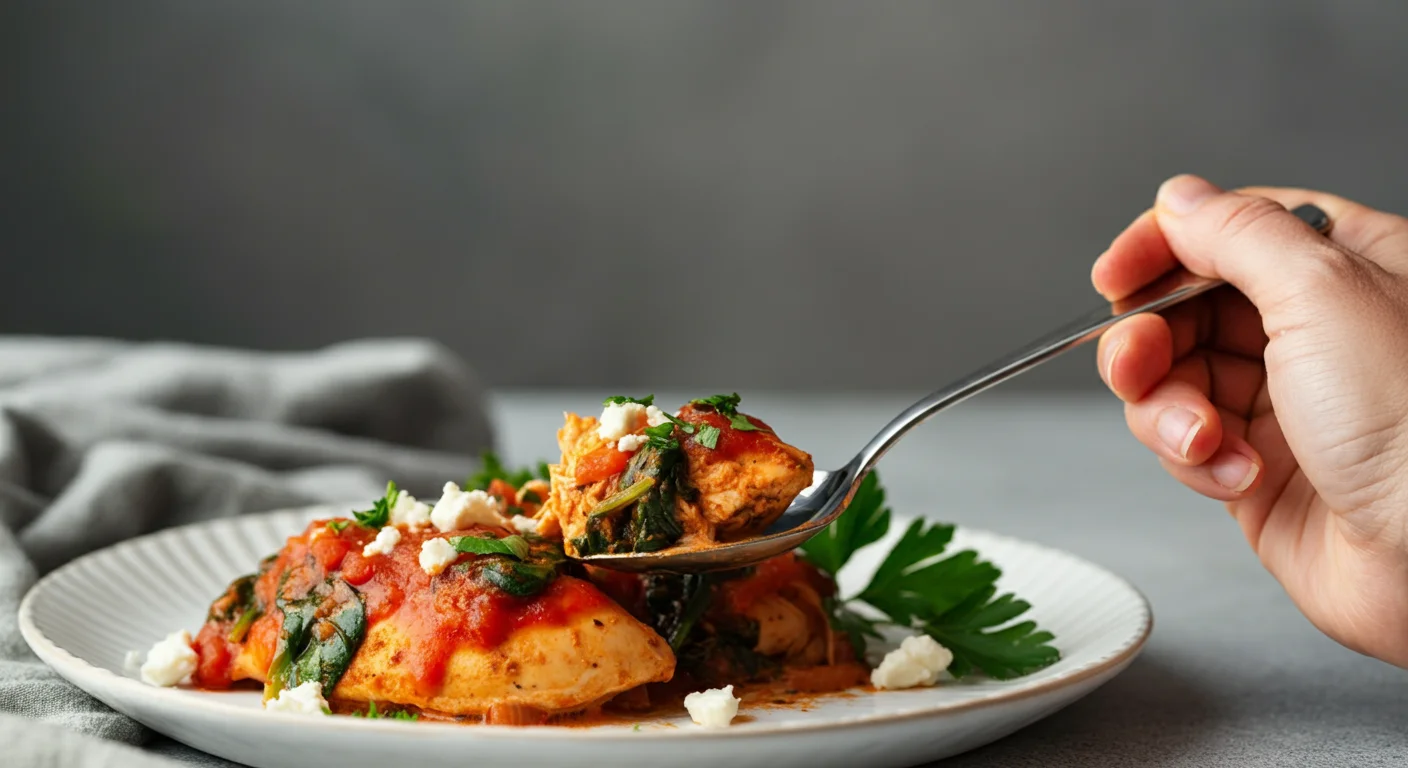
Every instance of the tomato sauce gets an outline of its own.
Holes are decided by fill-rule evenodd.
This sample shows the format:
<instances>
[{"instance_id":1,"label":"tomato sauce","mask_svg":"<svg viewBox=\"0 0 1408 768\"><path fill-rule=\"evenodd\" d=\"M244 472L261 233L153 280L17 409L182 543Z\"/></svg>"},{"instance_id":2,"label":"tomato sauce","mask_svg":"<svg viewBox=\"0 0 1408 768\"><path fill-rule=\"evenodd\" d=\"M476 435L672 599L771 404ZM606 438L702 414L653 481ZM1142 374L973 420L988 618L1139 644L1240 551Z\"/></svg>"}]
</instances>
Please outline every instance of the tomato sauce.
<instances>
[{"instance_id":1,"label":"tomato sauce","mask_svg":"<svg viewBox=\"0 0 1408 768\"><path fill-rule=\"evenodd\" d=\"M273 565L256 581L255 592L267 612L251 625L244 648L259 669L266 669L274 654L283 618L274 603L279 586L287 572L286 590L296 593L325 579L328 572L340 569L340 575L360 592L366 608L368 627L385 620L394 621L410 638L398 661L406 665L424 693L433 694L441 685L449 658L461 647L495 648L520 628L564 625L579 613L606 605L610 599L588 582L565 576L556 577L540 594L524 598L512 596L483 581L470 565L476 557L466 554L433 578L418 565L422 542L441 535L434 531L402 531L402 539L389 555L364 556L361 549L374 538L376 532L351 524L337 532L326 527L327 521L316 521L301 536L291 537ZM229 687L233 662L242 647L226 641L231 622L207 622L195 643L201 666L194 680L203 688ZM504 530L479 527L448 535L470 535L490 531L503 536Z\"/></svg>"},{"instance_id":2,"label":"tomato sauce","mask_svg":"<svg viewBox=\"0 0 1408 768\"><path fill-rule=\"evenodd\" d=\"M745 417L759 429L753 430L740 430L733 427L731 420L712 409L689 404L682 408L678 417L682 421L693 424L707 424L720 430L720 434L714 449L719 458L725 460L736 460L740 455L776 452L782 455L781 442L765 422L750 416ZM688 450L710 450L697 443L697 433L684 443Z\"/></svg>"}]
</instances>

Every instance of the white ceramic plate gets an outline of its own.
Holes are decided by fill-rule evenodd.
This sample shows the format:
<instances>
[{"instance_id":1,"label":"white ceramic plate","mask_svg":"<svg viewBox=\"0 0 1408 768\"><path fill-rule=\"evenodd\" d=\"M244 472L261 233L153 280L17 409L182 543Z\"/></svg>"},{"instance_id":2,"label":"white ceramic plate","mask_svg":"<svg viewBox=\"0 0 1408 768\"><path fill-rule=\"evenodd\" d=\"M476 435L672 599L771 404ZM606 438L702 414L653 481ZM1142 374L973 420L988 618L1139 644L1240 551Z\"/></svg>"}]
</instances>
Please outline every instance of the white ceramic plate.
<instances>
[{"instance_id":1,"label":"white ceramic plate","mask_svg":"<svg viewBox=\"0 0 1408 768\"><path fill-rule=\"evenodd\" d=\"M685 718L646 720L639 729L627 726L521 728L276 715L262 711L256 691L218 692L152 687L123 674L124 656L128 650L145 650L172 630L198 630L211 600L235 577L248 571L314 517L348 513L345 508L323 507L228 519L163 531L90 554L51 573L28 593L18 613L22 633L35 652L65 678L119 711L172 738L227 759L261 768L428 766L702 766L767 764L772 767L837 765L908 766L944 757L986 744L1054 712L1095 689L1126 667L1142 648L1153 622L1148 603L1130 584L1103 569L1064 552L984 532L959 531L954 547L973 547L1004 569L1000 587L1015 591L1034 605L1031 616L1056 635L1061 662L1015 682L977 681L821 700L805 710L747 711L756 719L717 731L704 731ZM887 541L861 552L842 576L843 588L861 583L906 523L897 520Z\"/></svg>"}]
</instances>

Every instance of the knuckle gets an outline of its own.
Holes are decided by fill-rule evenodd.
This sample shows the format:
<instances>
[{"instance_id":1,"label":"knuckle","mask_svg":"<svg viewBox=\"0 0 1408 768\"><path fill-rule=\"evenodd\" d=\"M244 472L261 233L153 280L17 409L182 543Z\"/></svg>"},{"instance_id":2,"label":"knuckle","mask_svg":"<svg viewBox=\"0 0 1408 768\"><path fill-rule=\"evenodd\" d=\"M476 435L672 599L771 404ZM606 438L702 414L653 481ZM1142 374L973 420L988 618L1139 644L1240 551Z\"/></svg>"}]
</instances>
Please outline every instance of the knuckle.
<instances>
[{"instance_id":1,"label":"knuckle","mask_svg":"<svg viewBox=\"0 0 1408 768\"><path fill-rule=\"evenodd\" d=\"M1255 235L1273 223L1275 218L1285 213L1285 208L1268 198L1256 196L1237 196L1231 198L1230 204L1221 208L1218 213L1219 217L1217 228L1221 235L1230 239L1239 239Z\"/></svg>"}]
</instances>

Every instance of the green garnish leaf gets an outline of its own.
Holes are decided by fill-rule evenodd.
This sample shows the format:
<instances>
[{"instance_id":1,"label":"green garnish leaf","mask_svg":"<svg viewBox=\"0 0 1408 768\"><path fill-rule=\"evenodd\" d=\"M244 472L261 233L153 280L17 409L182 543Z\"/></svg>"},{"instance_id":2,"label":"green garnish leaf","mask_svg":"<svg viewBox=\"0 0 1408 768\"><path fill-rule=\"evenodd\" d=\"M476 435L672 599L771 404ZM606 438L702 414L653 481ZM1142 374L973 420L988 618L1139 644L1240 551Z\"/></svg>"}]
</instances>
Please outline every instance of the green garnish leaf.
<instances>
[{"instance_id":1,"label":"green garnish leaf","mask_svg":"<svg viewBox=\"0 0 1408 768\"><path fill-rule=\"evenodd\" d=\"M1016 678L1049 666L1060 659L1060 652L1049 644L1055 637L1049 632L1040 630L1034 621L1026 621L1008 626L1003 625L1028 611L1031 605L1009 593L994 598L996 588L990 586L976 592L962 603L937 616L922 623L921 628L955 655L948 671L956 677L962 677L977 669L993 679L1003 680Z\"/></svg>"},{"instance_id":2,"label":"green garnish leaf","mask_svg":"<svg viewBox=\"0 0 1408 768\"><path fill-rule=\"evenodd\" d=\"M371 510L353 512L356 523L366 528L379 529L389 523L391 510L395 505L399 492L394 482L388 482L386 492L383 498L376 501Z\"/></svg>"},{"instance_id":3,"label":"green garnish leaf","mask_svg":"<svg viewBox=\"0 0 1408 768\"><path fill-rule=\"evenodd\" d=\"M509 470L502 463L495 451L485 451L481 456L480 469L469 477L465 484L465 489L486 491L494 479L502 480L516 489L534 479L550 480L550 471L547 463L539 461L534 469Z\"/></svg>"},{"instance_id":4,"label":"green garnish leaf","mask_svg":"<svg viewBox=\"0 0 1408 768\"><path fill-rule=\"evenodd\" d=\"M668 422L654 427L648 427L643 431L647 438L647 445L664 450L673 450L679 448L679 443L673 437L674 423Z\"/></svg>"},{"instance_id":5,"label":"green garnish leaf","mask_svg":"<svg viewBox=\"0 0 1408 768\"><path fill-rule=\"evenodd\" d=\"M741 401L741 397L736 393L714 395L689 401L693 404L713 407L719 414L729 419L732 428L739 431L769 431L752 423L747 416L738 413L737 408Z\"/></svg>"},{"instance_id":6,"label":"green garnish leaf","mask_svg":"<svg viewBox=\"0 0 1408 768\"><path fill-rule=\"evenodd\" d=\"M727 416L736 412L737 407L741 402L741 398L736 392L731 394L718 394L702 398L691 400L690 404L702 405L712 407L721 414Z\"/></svg>"},{"instance_id":7,"label":"green garnish leaf","mask_svg":"<svg viewBox=\"0 0 1408 768\"><path fill-rule=\"evenodd\" d=\"M885 502L885 492L880 485L877 473L872 472L862 482L842 515L824 531L803 544L800 549L807 560L835 578L854 552L881 539L888 531L891 513Z\"/></svg>"},{"instance_id":8,"label":"green garnish leaf","mask_svg":"<svg viewBox=\"0 0 1408 768\"><path fill-rule=\"evenodd\" d=\"M330 521L326 524L326 528L334 533L340 533L349 525L354 521L346 519L336 519Z\"/></svg>"},{"instance_id":9,"label":"green garnish leaf","mask_svg":"<svg viewBox=\"0 0 1408 768\"><path fill-rule=\"evenodd\" d=\"M530 550L528 542L520 535L515 534L502 538L496 538L492 536L468 536L454 537L450 539L457 552L476 555L507 555L520 560L527 558Z\"/></svg>"},{"instance_id":10,"label":"green garnish leaf","mask_svg":"<svg viewBox=\"0 0 1408 768\"><path fill-rule=\"evenodd\" d=\"M406 710L392 711L379 711L375 701L370 701L366 713L356 712L349 713L354 717L364 717L370 719L389 719L410 721L414 721L418 720L418 714Z\"/></svg>"},{"instance_id":11,"label":"green garnish leaf","mask_svg":"<svg viewBox=\"0 0 1408 768\"><path fill-rule=\"evenodd\" d=\"M721 430L711 425L706 424L700 425L699 432L695 439L697 443L711 450L716 448L718 440L721 435Z\"/></svg>"},{"instance_id":12,"label":"green garnish leaf","mask_svg":"<svg viewBox=\"0 0 1408 768\"><path fill-rule=\"evenodd\" d=\"M604 406L632 403L648 407L654 403L654 395L648 395L643 398L636 398L625 396L614 396L606 398L603 403Z\"/></svg>"},{"instance_id":13,"label":"green garnish leaf","mask_svg":"<svg viewBox=\"0 0 1408 768\"><path fill-rule=\"evenodd\" d=\"M520 496L519 501L522 503L541 504L543 501L540 495L536 491L530 490L525 490Z\"/></svg>"},{"instance_id":14,"label":"green garnish leaf","mask_svg":"<svg viewBox=\"0 0 1408 768\"><path fill-rule=\"evenodd\" d=\"M662 415L672 424L678 427L687 435L693 435L697 429L696 425L682 420L668 413L662 411Z\"/></svg>"},{"instance_id":15,"label":"green garnish leaf","mask_svg":"<svg viewBox=\"0 0 1408 768\"><path fill-rule=\"evenodd\" d=\"M1002 572L970 549L948 555L954 526L913 521L859 594L846 600L829 600L827 606L834 629L845 632L858 652L864 651L867 639L880 639L880 625L922 630L951 651L955 658L948 671L957 679L978 671L994 679L1009 679L1034 672L1060 660L1060 652L1049 643L1054 637L1031 621L1012 623L1030 609L1030 604L1009 593L998 595L996 581ZM877 473L872 472L861 484L846 511L823 532L799 548L807 560L834 577L856 551L885 537L891 519ZM878 620L855 609L862 604L884 615Z\"/></svg>"}]
</instances>

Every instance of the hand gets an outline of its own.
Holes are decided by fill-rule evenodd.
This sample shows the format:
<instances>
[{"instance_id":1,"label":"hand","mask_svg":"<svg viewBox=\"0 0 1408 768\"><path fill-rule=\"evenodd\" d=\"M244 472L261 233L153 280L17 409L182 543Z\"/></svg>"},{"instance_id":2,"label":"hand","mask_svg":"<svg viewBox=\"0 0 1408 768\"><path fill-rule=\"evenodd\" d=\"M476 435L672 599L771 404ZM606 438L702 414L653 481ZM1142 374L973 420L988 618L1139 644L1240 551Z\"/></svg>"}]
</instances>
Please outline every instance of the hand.
<instances>
[{"instance_id":1,"label":"hand","mask_svg":"<svg viewBox=\"0 0 1408 768\"><path fill-rule=\"evenodd\" d=\"M1096 289L1111 300L1121 299L1176 265L1231 284L1166 312L1132 317L1111 328L1101 339L1098 360L1105 383L1125 402L1128 427L1176 479L1198 492L1224 502L1262 562L1314 624L1343 645L1402 667L1408 667L1408 220L1326 194L1302 190L1263 188L1224 192L1198 177L1180 176L1162 185L1154 208L1137 218L1096 262L1092 276ZM1334 229L1324 238L1286 210L1304 203L1316 204L1330 215Z\"/></svg>"}]
</instances>

